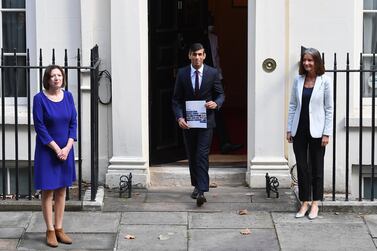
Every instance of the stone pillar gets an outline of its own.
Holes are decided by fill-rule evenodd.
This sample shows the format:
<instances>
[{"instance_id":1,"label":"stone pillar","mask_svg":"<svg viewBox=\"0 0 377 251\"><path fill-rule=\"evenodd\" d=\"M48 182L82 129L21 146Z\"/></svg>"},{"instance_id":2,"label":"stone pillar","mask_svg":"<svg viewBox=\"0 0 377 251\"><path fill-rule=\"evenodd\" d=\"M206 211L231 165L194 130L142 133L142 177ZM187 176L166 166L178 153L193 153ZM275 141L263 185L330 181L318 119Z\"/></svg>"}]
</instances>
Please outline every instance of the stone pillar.
<instances>
[{"instance_id":1,"label":"stone pillar","mask_svg":"<svg viewBox=\"0 0 377 251\"><path fill-rule=\"evenodd\" d=\"M248 148L248 162L247 181L250 187L265 187L265 175L275 176L279 179L280 187L288 187L290 184L290 179L288 163L285 154L284 144L285 134L285 115L287 111L286 95L287 75L289 30L288 29L288 0L254 0L249 1L248 30ZM262 67L263 61L268 58L272 58L276 63L276 68L271 72L266 72Z\"/></svg>"},{"instance_id":2,"label":"stone pillar","mask_svg":"<svg viewBox=\"0 0 377 251\"><path fill-rule=\"evenodd\" d=\"M119 176L132 172L134 185L138 184L143 187L148 186L149 182L148 129L148 17L147 0L111 0L111 62L112 84L112 141L112 154L106 175L106 185L113 187L119 186Z\"/></svg>"}]
</instances>

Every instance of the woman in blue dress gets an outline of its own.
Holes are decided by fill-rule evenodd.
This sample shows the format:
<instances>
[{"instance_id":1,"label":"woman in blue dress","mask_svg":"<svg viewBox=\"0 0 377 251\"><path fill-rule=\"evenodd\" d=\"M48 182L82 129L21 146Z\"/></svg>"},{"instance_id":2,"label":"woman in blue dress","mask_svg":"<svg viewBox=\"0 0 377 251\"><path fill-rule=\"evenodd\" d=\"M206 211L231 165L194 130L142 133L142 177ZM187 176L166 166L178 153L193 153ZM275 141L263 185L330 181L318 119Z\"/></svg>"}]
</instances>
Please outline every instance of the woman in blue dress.
<instances>
[{"instance_id":1,"label":"woman in blue dress","mask_svg":"<svg viewBox=\"0 0 377 251\"><path fill-rule=\"evenodd\" d=\"M62 227L65 205L66 187L71 186L76 179L73 144L76 139L76 134L77 124L76 117L77 115L72 94L64 90L65 82L65 75L63 70L60 66L52 65L46 68L43 78L43 84L44 90L34 96L33 105L33 116L36 135L36 142L34 164L34 175L35 189L42 190L42 197L41 201L43 214L47 229L46 234L46 241L48 246L57 247L59 242L71 245L72 241L64 232ZM54 206L55 216L53 221L53 198L54 197Z\"/></svg>"}]
</instances>

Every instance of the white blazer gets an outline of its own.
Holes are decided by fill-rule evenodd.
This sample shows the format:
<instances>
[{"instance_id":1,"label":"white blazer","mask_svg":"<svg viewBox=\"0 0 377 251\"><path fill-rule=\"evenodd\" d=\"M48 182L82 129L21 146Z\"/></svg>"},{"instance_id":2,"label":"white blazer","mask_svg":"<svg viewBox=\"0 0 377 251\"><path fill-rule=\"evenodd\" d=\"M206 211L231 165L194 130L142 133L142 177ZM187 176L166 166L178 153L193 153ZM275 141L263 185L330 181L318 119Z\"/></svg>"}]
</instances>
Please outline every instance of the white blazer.
<instances>
[{"instance_id":1,"label":"white blazer","mask_svg":"<svg viewBox=\"0 0 377 251\"><path fill-rule=\"evenodd\" d=\"M332 136L333 123L332 125L333 109L333 99L332 82L329 77L323 75L321 76L317 76L309 104L309 113L310 133L313 138L320 138L324 135ZM305 75L299 75L295 77L293 85L289 104L288 115L288 122L287 131L291 133L292 137L296 135L298 125L300 116L302 101L302 95L305 78Z\"/></svg>"}]
</instances>

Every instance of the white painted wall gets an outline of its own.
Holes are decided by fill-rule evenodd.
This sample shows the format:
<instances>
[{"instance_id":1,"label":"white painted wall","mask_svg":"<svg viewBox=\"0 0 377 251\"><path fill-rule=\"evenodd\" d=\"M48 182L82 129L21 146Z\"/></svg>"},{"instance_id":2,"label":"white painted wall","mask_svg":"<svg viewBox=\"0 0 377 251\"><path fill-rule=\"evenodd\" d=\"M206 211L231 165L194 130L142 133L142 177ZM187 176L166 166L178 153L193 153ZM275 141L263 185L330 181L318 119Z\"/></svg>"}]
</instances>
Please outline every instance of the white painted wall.
<instances>
[{"instance_id":1,"label":"white painted wall","mask_svg":"<svg viewBox=\"0 0 377 251\"><path fill-rule=\"evenodd\" d=\"M362 50L362 0L335 0L331 1L321 0L316 1L308 0L290 0L289 5L290 12L289 15L290 31L289 36L290 40L289 45L289 90L294 77L298 72L298 65L300 53L300 46L313 47L325 53L326 69L333 69L333 54L337 52L337 61L338 69L345 69L346 65L346 53L350 52L350 67L358 69L359 60L359 54ZM337 182L336 191L345 192L345 166L346 162L345 158L345 117L346 105L345 75L338 75L337 116L336 124L337 130L336 177ZM349 168L350 182L355 185L355 177L351 177L351 164L358 164L358 127L351 129L350 142L350 164ZM330 191L332 188L332 162L333 154L332 152L333 142L330 138L330 143L326 149L325 164L325 190ZM358 118L358 89L357 85L358 75L352 73L351 78L351 95L350 116ZM363 152L365 163L370 163L370 131L368 136L367 132L364 137L364 145ZM294 163L294 155L290 144L288 155L290 159L290 163ZM354 186L349 188L353 195L357 193ZM333 78L333 73L328 75Z\"/></svg>"},{"instance_id":2,"label":"white painted wall","mask_svg":"<svg viewBox=\"0 0 377 251\"><path fill-rule=\"evenodd\" d=\"M81 42L83 65L90 65L90 50L97 44L99 48L100 65L99 70L107 70L111 73L111 52L110 48L111 44L110 30L110 1L92 0L81 0L80 4L81 22ZM105 183L105 176L111 152L111 131L112 119L111 115L112 104L106 105L99 104L99 183ZM87 126L83 127L83 146L85 146L85 155L83 155L83 176L85 180L90 180L90 125L90 78L89 74L82 74L83 94L83 120ZM103 77L100 81L99 95L107 100L111 95L109 81Z\"/></svg>"}]
</instances>

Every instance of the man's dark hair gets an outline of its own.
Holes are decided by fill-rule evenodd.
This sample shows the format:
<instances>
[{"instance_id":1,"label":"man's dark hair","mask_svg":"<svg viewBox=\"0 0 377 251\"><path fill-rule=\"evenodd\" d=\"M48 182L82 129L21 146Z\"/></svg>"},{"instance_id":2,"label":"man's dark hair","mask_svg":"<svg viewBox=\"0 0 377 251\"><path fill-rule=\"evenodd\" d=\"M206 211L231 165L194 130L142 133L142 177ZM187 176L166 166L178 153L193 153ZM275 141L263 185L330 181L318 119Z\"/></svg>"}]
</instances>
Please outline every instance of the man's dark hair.
<instances>
[{"instance_id":1,"label":"man's dark hair","mask_svg":"<svg viewBox=\"0 0 377 251\"><path fill-rule=\"evenodd\" d=\"M194 43L192 44L191 45L189 51L189 53L191 53L205 48L203 46L201 43Z\"/></svg>"}]
</instances>

